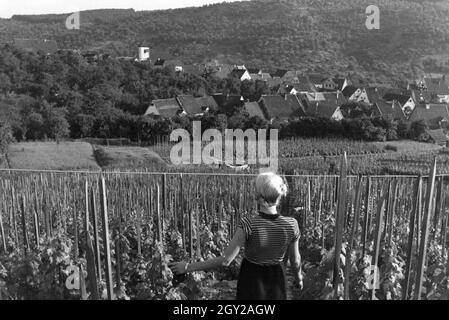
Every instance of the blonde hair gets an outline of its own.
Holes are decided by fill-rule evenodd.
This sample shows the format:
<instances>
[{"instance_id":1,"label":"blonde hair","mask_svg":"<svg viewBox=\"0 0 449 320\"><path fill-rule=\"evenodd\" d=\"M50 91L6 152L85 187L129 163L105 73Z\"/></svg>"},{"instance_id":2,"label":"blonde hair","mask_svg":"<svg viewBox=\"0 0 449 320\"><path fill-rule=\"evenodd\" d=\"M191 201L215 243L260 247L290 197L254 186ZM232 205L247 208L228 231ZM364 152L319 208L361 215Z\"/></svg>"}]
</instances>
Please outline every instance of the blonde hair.
<instances>
[{"instance_id":1,"label":"blonde hair","mask_svg":"<svg viewBox=\"0 0 449 320\"><path fill-rule=\"evenodd\" d=\"M287 186L283 179L280 176L270 172L266 172L268 173L263 173L258 175L255 182L256 188L256 195L257 199L261 199L269 204L273 205L277 205L281 197L285 196L287 193Z\"/></svg>"}]
</instances>

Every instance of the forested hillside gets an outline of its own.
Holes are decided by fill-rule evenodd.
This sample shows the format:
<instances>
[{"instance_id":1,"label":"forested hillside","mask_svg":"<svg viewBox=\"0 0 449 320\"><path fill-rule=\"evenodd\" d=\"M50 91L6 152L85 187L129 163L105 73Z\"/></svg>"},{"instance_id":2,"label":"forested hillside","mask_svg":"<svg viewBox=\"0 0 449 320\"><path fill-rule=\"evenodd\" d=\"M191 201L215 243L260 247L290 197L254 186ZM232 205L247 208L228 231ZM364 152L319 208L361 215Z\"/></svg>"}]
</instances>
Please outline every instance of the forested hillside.
<instances>
[{"instance_id":1,"label":"forested hillside","mask_svg":"<svg viewBox=\"0 0 449 320\"><path fill-rule=\"evenodd\" d=\"M81 13L81 30L65 30L65 15L15 16L10 19L0 21L0 41L4 42L19 37L55 38L61 48L99 49L117 55L135 55L137 45L148 45L158 52L168 52L187 62L200 62L205 59L217 58L227 62L244 63L248 66L256 66L268 69L293 67L306 71L321 71L356 75L368 82L396 80L412 77L424 71L448 71L449 66L447 50L449 41L449 5L447 1L361 0L265 0L217 4L202 7L160 11L108 10L85 11ZM365 26L365 9L370 3L380 7L380 30L368 30Z\"/></svg>"}]
</instances>

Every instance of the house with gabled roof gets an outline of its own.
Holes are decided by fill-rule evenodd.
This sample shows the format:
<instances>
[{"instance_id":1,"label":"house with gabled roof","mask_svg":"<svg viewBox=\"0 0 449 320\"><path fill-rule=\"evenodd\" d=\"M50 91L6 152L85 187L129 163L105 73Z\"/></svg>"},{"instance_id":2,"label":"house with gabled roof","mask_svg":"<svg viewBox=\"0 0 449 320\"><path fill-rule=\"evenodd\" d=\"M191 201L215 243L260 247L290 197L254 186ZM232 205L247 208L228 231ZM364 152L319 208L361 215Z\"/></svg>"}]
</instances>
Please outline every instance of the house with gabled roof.
<instances>
[{"instance_id":1,"label":"house with gabled roof","mask_svg":"<svg viewBox=\"0 0 449 320\"><path fill-rule=\"evenodd\" d=\"M194 116L199 116L203 115L205 111L201 106L198 100L194 97L190 95L177 95L176 99L181 108L185 111L186 114Z\"/></svg>"},{"instance_id":2,"label":"house with gabled roof","mask_svg":"<svg viewBox=\"0 0 449 320\"><path fill-rule=\"evenodd\" d=\"M218 105L215 100L212 96L202 96L204 97L199 97L195 98L197 102L200 106L203 112L204 113L211 112L215 112L219 111L219 109Z\"/></svg>"},{"instance_id":3,"label":"house with gabled roof","mask_svg":"<svg viewBox=\"0 0 449 320\"><path fill-rule=\"evenodd\" d=\"M447 127L449 123L449 112L448 105L444 104L421 104L417 106L411 114L408 120L411 123L418 121L423 120L430 130L437 129Z\"/></svg>"},{"instance_id":4,"label":"house with gabled roof","mask_svg":"<svg viewBox=\"0 0 449 320\"><path fill-rule=\"evenodd\" d=\"M294 95L287 95L283 96L277 95L262 95L258 103L261 107L265 115L267 120L271 122L276 119L279 120L286 121L300 118L305 116L304 108L298 96Z\"/></svg>"},{"instance_id":5,"label":"house with gabled roof","mask_svg":"<svg viewBox=\"0 0 449 320\"><path fill-rule=\"evenodd\" d=\"M333 78L329 77L324 79L323 79L321 83L321 88L322 90L333 91L343 91L349 84L348 80L345 78L339 78L337 77Z\"/></svg>"},{"instance_id":6,"label":"house with gabled roof","mask_svg":"<svg viewBox=\"0 0 449 320\"><path fill-rule=\"evenodd\" d=\"M395 120L403 120L403 121L407 120L407 116L406 115L403 111L401 105L395 99L394 101L390 103L385 101L381 99L379 99L379 100L372 104L374 109L374 113L376 116L389 117L393 118Z\"/></svg>"},{"instance_id":7,"label":"house with gabled roof","mask_svg":"<svg viewBox=\"0 0 449 320\"><path fill-rule=\"evenodd\" d=\"M275 73L271 74L272 78L277 78L281 79L287 74L288 70L284 69L277 69Z\"/></svg>"},{"instance_id":8,"label":"house with gabled roof","mask_svg":"<svg viewBox=\"0 0 449 320\"><path fill-rule=\"evenodd\" d=\"M414 102L415 100L415 105L418 104L426 104L439 103L440 101L438 95L435 93L417 89L412 89L411 92Z\"/></svg>"},{"instance_id":9,"label":"house with gabled roof","mask_svg":"<svg viewBox=\"0 0 449 320\"><path fill-rule=\"evenodd\" d=\"M169 99L159 99L153 100L151 104L147 109L144 115L153 117L158 118L171 118L177 116L184 115L185 113L179 104L176 98Z\"/></svg>"},{"instance_id":10,"label":"house with gabled roof","mask_svg":"<svg viewBox=\"0 0 449 320\"><path fill-rule=\"evenodd\" d=\"M251 77L248 71L248 70L241 68L236 68L231 71L230 76L236 78L240 80L240 81L251 80Z\"/></svg>"},{"instance_id":11,"label":"house with gabled roof","mask_svg":"<svg viewBox=\"0 0 449 320\"><path fill-rule=\"evenodd\" d=\"M420 90L430 92L436 94L438 98L438 103L449 103L449 85L444 74L440 77L431 77L427 76L420 80L416 80L416 88Z\"/></svg>"},{"instance_id":12,"label":"house with gabled roof","mask_svg":"<svg viewBox=\"0 0 449 320\"><path fill-rule=\"evenodd\" d=\"M254 74L261 75L262 73L262 69L256 68L247 68L247 69L250 74Z\"/></svg>"},{"instance_id":13,"label":"house with gabled roof","mask_svg":"<svg viewBox=\"0 0 449 320\"><path fill-rule=\"evenodd\" d=\"M339 121L343 119L343 115L340 108L343 104L347 103L347 100L340 91L335 92L328 92L308 93L302 96L303 102L305 106L306 114L312 117L322 117Z\"/></svg>"},{"instance_id":14,"label":"house with gabled roof","mask_svg":"<svg viewBox=\"0 0 449 320\"><path fill-rule=\"evenodd\" d=\"M322 89L323 84L322 83L325 78L326 80L326 76L322 75L323 74L313 73L309 73L306 75L310 82L314 84L316 88L321 89Z\"/></svg>"},{"instance_id":15,"label":"house with gabled roof","mask_svg":"<svg viewBox=\"0 0 449 320\"><path fill-rule=\"evenodd\" d=\"M291 94L293 95L310 93L314 92L318 92L317 88L314 85L303 78L304 81L301 81L298 83L283 85L279 86L278 94Z\"/></svg>"},{"instance_id":16,"label":"house with gabled roof","mask_svg":"<svg viewBox=\"0 0 449 320\"><path fill-rule=\"evenodd\" d=\"M361 90L364 88L358 88L354 86L350 85L347 85L344 90L342 90L343 95L349 100L347 101L356 101L361 92Z\"/></svg>"},{"instance_id":17,"label":"house with gabled roof","mask_svg":"<svg viewBox=\"0 0 449 320\"><path fill-rule=\"evenodd\" d=\"M250 118L253 117L258 117L263 120L268 121L264 112L258 102L254 101L255 102L246 102L244 105L244 109L248 114Z\"/></svg>"},{"instance_id":18,"label":"house with gabled roof","mask_svg":"<svg viewBox=\"0 0 449 320\"><path fill-rule=\"evenodd\" d=\"M386 93L383 97L384 101L392 103L393 101L397 101L400 104L403 111L407 118L409 116L414 109L416 105L412 95L410 94L406 95L404 94L390 93Z\"/></svg>"},{"instance_id":19,"label":"house with gabled roof","mask_svg":"<svg viewBox=\"0 0 449 320\"><path fill-rule=\"evenodd\" d=\"M428 135L429 133L430 141L433 142L435 144L442 146L447 146L448 142L449 142L449 138L448 136L443 129L436 129L432 130L427 130Z\"/></svg>"},{"instance_id":20,"label":"house with gabled roof","mask_svg":"<svg viewBox=\"0 0 449 320\"><path fill-rule=\"evenodd\" d=\"M212 97L218 105L219 111L226 113L230 110L243 107L245 101L243 97L240 95L236 95L224 94L220 93L218 94L213 94Z\"/></svg>"}]
</instances>

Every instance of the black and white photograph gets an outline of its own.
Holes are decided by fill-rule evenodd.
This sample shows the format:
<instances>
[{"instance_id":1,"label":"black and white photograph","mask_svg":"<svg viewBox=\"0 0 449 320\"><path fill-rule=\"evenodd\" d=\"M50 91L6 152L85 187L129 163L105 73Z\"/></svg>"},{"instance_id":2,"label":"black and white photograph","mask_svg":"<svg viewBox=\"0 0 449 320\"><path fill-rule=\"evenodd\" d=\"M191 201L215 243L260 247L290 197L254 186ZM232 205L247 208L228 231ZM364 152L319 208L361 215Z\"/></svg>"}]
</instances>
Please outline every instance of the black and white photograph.
<instances>
[{"instance_id":1,"label":"black and white photograph","mask_svg":"<svg viewBox=\"0 0 449 320\"><path fill-rule=\"evenodd\" d=\"M0 300L117 300L157 301L169 319L186 318L272 316L285 317L288 303L293 300L449 300L449 0L257 0L235 1L191 0L38 0L0 0Z\"/></svg>"}]
</instances>

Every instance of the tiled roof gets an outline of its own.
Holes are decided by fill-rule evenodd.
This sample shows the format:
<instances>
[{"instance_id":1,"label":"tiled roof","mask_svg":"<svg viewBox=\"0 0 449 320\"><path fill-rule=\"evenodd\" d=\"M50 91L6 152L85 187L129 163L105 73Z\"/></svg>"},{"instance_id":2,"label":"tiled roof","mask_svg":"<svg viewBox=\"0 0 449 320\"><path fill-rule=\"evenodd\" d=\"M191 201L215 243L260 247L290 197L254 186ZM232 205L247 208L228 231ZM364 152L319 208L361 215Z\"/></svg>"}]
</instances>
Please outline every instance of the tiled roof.
<instances>
[{"instance_id":1,"label":"tiled roof","mask_svg":"<svg viewBox=\"0 0 449 320\"><path fill-rule=\"evenodd\" d=\"M202 96L204 97L200 97L196 98L197 102L201 107L203 110L207 108L211 111L218 111L218 105L212 96Z\"/></svg>"},{"instance_id":2,"label":"tiled roof","mask_svg":"<svg viewBox=\"0 0 449 320\"><path fill-rule=\"evenodd\" d=\"M247 71L242 69L236 69L232 70L232 71L230 75L233 77L237 77L235 78L241 79L242 77Z\"/></svg>"},{"instance_id":3,"label":"tiled roof","mask_svg":"<svg viewBox=\"0 0 449 320\"><path fill-rule=\"evenodd\" d=\"M244 104L244 107L246 111L247 111L250 117L252 117L256 116L262 119L266 120L266 117L261 107L258 102L248 102Z\"/></svg>"},{"instance_id":4,"label":"tiled roof","mask_svg":"<svg viewBox=\"0 0 449 320\"><path fill-rule=\"evenodd\" d=\"M346 80L345 78L333 78L333 80L337 85L337 89L341 91Z\"/></svg>"},{"instance_id":5,"label":"tiled roof","mask_svg":"<svg viewBox=\"0 0 449 320\"><path fill-rule=\"evenodd\" d=\"M217 94L212 95L212 96L221 111L225 111L235 106L239 106L243 105L242 96L238 95L231 95Z\"/></svg>"},{"instance_id":6,"label":"tiled roof","mask_svg":"<svg viewBox=\"0 0 449 320\"><path fill-rule=\"evenodd\" d=\"M428 104L426 105L417 105L409 117L409 121L412 122L423 120L428 125L430 129L437 129L441 126L439 124L442 120L449 121L449 112L447 104Z\"/></svg>"},{"instance_id":7,"label":"tiled roof","mask_svg":"<svg viewBox=\"0 0 449 320\"><path fill-rule=\"evenodd\" d=\"M172 98L174 99L162 99L154 100L152 101L152 105L149 106L145 114L146 115L155 115L160 116L164 118L170 118L175 116L182 112L182 110L179 105L176 99Z\"/></svg>"},{"instance_id":8,"label":"tiled roof","mask_svg":"<svg viewBox=\"0 0 449 320\"><path fill-rule=\"evenodd\" d=\"M349 98L359 89L356 87L351 85L347 85L349 86L346 86L344 90L342 91L343 95L347 98Z\"/></svg>"},{"instance_id":9,"label":"tiled roof","mask_svg":"<svg viewBox=\"0 0 449 320\"><path fill-rule=\"evenodd\" d=\"M201 106L198 102L193 96L189 95L178 95L177 100L182 109L188 114L192 115L196 115L204 113Z\"/></svg>"},{"instance_id":10,"label":"tiled roof","mask_svg":"<svg viewBox=\"0 0 449 320\"><path fill-rule=\"evenodd\" d=\"M449 89L447 85L443 79L441 78L424 78L424 82L427 89L427 91L434 92L439 95L449 95Z\"/></svg>"},{"instance_id":11,"label":"tiled roof","mask_svg":"<svg viewBox=\"0 0 449 320\"><path fill-rule=\"evenodd\" d=\"M247 69L250 74L257 74L261 73L262 70L257 68L249 68Z\"/></svg>"},{"instance_id":12,"label":"tiled roof","mask_svg":"<svg viewBox=\"0 0 449 320\"><path fill-rule=\"evenodd\" d=\"M433 130L427 130L427 132L433 141L437 144L442 145L446 145L447 141L449 140L443 129L437 129Z\"/></svg>"},{"instance_id":13,"label":"tiled roof","mask_svg":"<svg viewBox=\"0 0 449 320\"><path fill-rule=\"evenodd\" d=\"M287 74L288 70L280 69L279 69L273 74L272 75L273 78L277 77L282 78Z\"/></svg>"},{"instance_id":14,"label":"tiled roof","mask_svg":"<svg viewBox=\"0 0 449 320\"><path fill-rule=\"evenodd\" d=\"M381 116L390 116L394 118L392 119L406 120L406 116L403 111L400 104L396 101L396 100L390 103L387 102L383 100L378 100L375 104L374 102L376 108L378 109Z\"/></svg>"},{"instance_id":15,"label":"tiled roof","mask_svg":"<svg viewBox=\"0 0 449 320\"><path fill-rule=\"evenodd\" d=\"M383 97L384 100L388 102L392 102L394 100L398 101L401 105L403 105L409 101L411 97L410 95L404 95L393 93L386 93Z\"/></svg>"},{"instance_id":16,"label":"tiled roof","mask_svg":"<svg viewBox=\"0 0 449 320\"><path fill-rule=\"evenodd\" d=\"M285 97L278 95L263 95L259 102L269 119L271 120L276 118L281 119L285 119L296 118L300 117L305 116L304 110L302 105L298 97L294 95L285 95Z\"/></svg>"},{"instance_id":17,"label":"tiled roof","mask_svg":"<svg viewBox=\"0 0 449 320\"><path fill-rule=\"evenodd\" d=\"M304 95L305 101L307 106L306 111L307 115L311 116L320 117L324 117L329 118L333 116L335 112L339 107L347 102L347 99L341 93L331 92L320 92L320 93Z\"/></svg>"}]
</instances>

